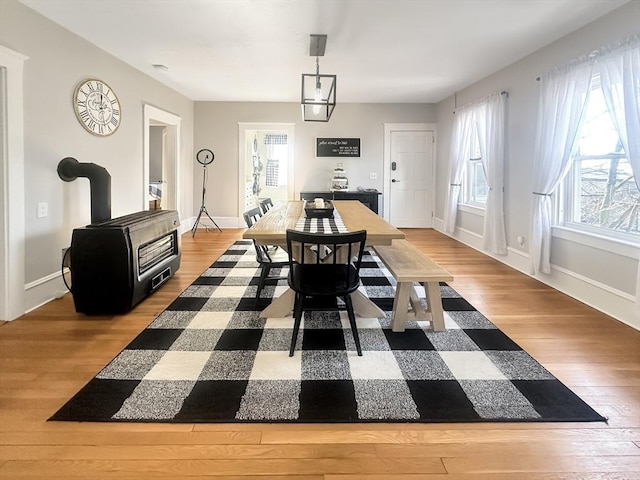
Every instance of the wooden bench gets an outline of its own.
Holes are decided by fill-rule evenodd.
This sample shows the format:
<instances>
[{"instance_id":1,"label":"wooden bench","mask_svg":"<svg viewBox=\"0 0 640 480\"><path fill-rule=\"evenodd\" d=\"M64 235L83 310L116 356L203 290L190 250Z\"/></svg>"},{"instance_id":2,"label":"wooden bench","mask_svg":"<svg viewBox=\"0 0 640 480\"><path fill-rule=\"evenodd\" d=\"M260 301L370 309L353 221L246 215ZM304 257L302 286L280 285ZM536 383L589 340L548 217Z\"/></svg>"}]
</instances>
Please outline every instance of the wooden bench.
<instances>
[{"instance_id":1,"label":"wooden bench","mask_svg":"<svg viewBox=\"0 0 640 480\"><path fill-rule=\"evenodd\" d=\"M445 331L442 303L440 292L439 282L449 282L453 280L453 276L416 248L407 241L395 239L391 245L373 247L379 257L397 281L396 293L394 298L392 318L392 329L395 333L404 331L406 322L410 320L430 320L433 331ZM425 291L427 310L422 304L414 288L414 282L420 283Z\"/></svg>"}]
</instances>

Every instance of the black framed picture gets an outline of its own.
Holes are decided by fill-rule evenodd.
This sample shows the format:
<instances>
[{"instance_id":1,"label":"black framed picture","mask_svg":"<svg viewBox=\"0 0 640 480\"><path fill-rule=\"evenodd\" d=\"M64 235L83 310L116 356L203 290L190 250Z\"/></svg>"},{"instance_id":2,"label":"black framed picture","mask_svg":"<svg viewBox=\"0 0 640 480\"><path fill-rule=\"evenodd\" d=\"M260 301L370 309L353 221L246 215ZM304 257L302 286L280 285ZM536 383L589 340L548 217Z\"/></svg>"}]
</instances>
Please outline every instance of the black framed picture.
<instances>
[{"instance_id":1,"label":"black framed picture","mask_svg":"<svg viewBox=\"0 0 640 480\"><path fill-rule=\"evenodd\" d=\"M316 157L360 157L360 138L316 138Z\"/></svg>"}]
</instances>

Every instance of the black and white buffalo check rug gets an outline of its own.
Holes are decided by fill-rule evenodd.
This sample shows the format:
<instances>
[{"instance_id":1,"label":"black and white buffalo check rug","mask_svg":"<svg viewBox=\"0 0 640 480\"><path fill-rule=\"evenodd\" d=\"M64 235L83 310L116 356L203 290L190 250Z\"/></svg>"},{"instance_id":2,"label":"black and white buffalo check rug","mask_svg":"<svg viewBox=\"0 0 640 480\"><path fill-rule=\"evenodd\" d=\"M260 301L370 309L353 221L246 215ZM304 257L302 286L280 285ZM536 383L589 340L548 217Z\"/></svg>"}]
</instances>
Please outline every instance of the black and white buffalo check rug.
<instances>
[{"instance_id":1,"label":"black and white buffalo check rug","mask_svg":"<svg viewBox=\"0 0 640 480\"><path fill-rule=\"evenodd\" d=\"M363 354L358 358L345 311L318 311L305 313L294 358L288 357L293 321L291 317L259 319L259 310L270 302L266 297L257 308L254 299L259 271L252 242L240 241L235 243L77 394L50 419L72 421L191 422L404 422L601 421L605 420L497 328L450 287L441 285L447 331L435 333L429 330L429 323L412 322L404 333L391 332L390 321L395 281L372 251L366 254L362 270L362 291L386 313L385 318L357 318ZM287 288L285 279L277 286L267 286L264 295L275 297Z\"/></svg>"}]
</instances>

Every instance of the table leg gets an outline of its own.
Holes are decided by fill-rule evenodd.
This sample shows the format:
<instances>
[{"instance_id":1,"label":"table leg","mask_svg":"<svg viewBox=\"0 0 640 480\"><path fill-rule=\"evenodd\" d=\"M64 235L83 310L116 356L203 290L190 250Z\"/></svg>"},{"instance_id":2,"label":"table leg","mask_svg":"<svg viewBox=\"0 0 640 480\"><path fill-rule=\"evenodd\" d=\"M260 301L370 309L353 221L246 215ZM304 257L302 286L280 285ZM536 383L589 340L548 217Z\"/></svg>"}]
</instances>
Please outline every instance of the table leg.
<instances>
[{"instance_id":1,"label":"table leg","mask_svg":"<svg viewBox=\"0 0 640 480\"><path fill-rule=\"evenodd\" d=\"M280 296L274 299L259 315L260 318L279 318L289 316L291 315L295 298L295 292L290 287L280 295Z\"/></svg>"},{"instance_id":2,"label":"table leg","mask_svg":"<svg viewBox=\"0 0 640 480\"><path fill-rule=\"evenodd\" d=\"M352 304L353 302L354 311L358 316L368 318L379 318L385 316L384 312L373 302L365 295L361 291L357 290L351 294Z\"/></svg>"}]
</instances>

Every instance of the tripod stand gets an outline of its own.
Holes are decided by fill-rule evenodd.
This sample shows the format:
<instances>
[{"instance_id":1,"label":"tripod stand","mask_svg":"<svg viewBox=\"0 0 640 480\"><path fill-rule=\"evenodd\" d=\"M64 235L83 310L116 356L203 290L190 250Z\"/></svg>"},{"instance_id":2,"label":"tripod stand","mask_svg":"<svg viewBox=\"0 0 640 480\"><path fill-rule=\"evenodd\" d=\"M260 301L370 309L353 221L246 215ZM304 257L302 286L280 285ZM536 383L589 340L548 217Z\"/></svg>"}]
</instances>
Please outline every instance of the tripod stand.
<instances>
[{"instance_id":1,"label":"tripod stand","mask_svg":"<svg viewBox=\"0 0 640 480\"><path fill-rule=\"evenodd\" d=\"M207 169L206 164L203 164L203 178L202 197L202 201L199 213L194 224L192 228L192 237L194 237L199 223L203 214L211 221L220 232L222 231L215 221L212 218L209 214L205 205L206 189L207 173ZM205 225L206 230L209 231L210 227Z\"/></svg>"}]
</instances>

